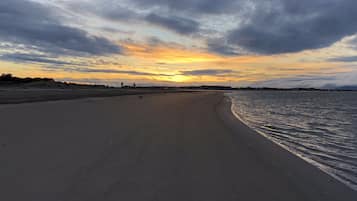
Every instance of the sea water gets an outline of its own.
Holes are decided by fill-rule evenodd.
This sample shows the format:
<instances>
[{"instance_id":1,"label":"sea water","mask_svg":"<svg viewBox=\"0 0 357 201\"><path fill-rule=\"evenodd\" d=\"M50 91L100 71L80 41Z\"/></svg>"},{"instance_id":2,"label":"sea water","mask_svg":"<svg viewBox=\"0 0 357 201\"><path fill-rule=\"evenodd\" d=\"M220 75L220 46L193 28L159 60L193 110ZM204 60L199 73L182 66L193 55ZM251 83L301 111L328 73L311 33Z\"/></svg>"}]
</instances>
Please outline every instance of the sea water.
<instances>
[{"instance_id":1,"label":"sea water","mask_svg":"<svg viewBox=\"0 0 357 201\"><path fill-rule=\"evenodd\" d=\"M226 94L232 98L232 109L235 115L250 127L285 148L356 190L357 190L357 92L333 91L238 91Z\"/></svg>"}]
</instances>

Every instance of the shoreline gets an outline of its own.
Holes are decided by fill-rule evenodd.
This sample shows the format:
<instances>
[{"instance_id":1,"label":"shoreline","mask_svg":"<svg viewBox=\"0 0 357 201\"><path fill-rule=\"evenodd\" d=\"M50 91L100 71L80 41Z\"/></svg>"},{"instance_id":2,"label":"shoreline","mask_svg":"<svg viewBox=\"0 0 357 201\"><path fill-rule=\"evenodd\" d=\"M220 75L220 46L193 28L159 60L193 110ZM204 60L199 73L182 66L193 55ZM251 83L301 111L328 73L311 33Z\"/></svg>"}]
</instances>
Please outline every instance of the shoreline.
<instances>
[{"instance_id":1,"label":"shoreline","mask_svg":"<svg viewBox=\"0 0 357 201\"><path fill-rule=\"evenodd\" d=\"M345 185L352 190L356 191L357 193L357 189L356 189L351 186L346 182L341 179L337 176L321 167L320 164L311 159L308 158L292 150L287 146L276 141L271 137L263 132L255 129L250 126L249 125L246 121L244 121L240 114L237 114L234 109L233 98L230 96L226 94L225 95L231 102L231 106L230 106L232 114L241 122L258 134L262 136L268 140L272 142L291 153L292 154L298 157L322 171L328 175L332 177Z\"/></svg>"},{"instance_id":2,"label":"shoreline","mask_svg":"<svg viewBox=\"0 0 357 201\"><path fill-rule=\"evenodd\" d=\"M124 96L94 99L79 99L67 101L41 102L8 106L0 106L0 120L3 124L1 136L0 160L5 162L6 166L0 166L1 177L0 184L2 197L17 200L81 200L154 200L163 201L202 200L209 201L226 200L285 200L298 201L305 200L344 201L355 200L357 193L335 179L257 133L235 117L231 110L229 99L221 92L147 94L140 98L136 96Z\"/></svg>"},{"instance_id":3,"label":"shoreline","mask_svg":"<svg viewBox=\"0 0 357 201\"><path fill-rule=\"evenodd\" d=\"M252 128L237 114L235 112L233 108L234 107L232 98L228 95L226 93L222 93L226 101L223 101L223 107L229 108L228 112L221 108L220 110L223 110L223 117L224 121L228 122L228 126L237 131L242 129L238 124L242 125L248 129L246 133L250 133L254 134L251 137L255 139L260 138L264 138L259 140L266 144L270 142L273 146L268 149L280 149L280 154L285 155L286 159L291 160L297 160L293 162L299 164L304 164L305 168L307 168L318 172L319 176L317 176L323 178L327 181L331 182L332 186L336 185L340 188L346 188L355 196L351 196L352 199L357 197L357 191L348 185L338 178L326 171L318 167L318 165L313 165L314 161L308 159L290 150L288 147L276 142L264 133L256 130ZM233 125L235 120L238 125ZM346 198L339 198L339 200L343 200ZM317 183L322 184L320 181ZM291 166L290 168L296 168ZM331 188L335 191L336 189ZM233 116L233 121L232 119Z\"/></svg>"}]
</instances>

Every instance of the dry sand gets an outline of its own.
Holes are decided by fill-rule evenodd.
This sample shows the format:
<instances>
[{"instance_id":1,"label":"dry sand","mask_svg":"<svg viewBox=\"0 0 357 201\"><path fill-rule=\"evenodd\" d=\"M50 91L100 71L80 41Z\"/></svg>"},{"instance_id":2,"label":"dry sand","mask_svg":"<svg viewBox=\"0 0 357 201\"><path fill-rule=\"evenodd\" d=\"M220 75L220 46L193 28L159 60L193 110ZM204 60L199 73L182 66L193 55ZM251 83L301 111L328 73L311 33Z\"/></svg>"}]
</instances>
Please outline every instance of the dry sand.
<instances>
[{"instance_id":1,"label":"dry sand","mask_svg":"<svg viewBox=\"0 0 357 201\"><path fill-rule=\"evenodd\" d=\"M284 150L248 128L231 114L229 100L220 93L175 93L177 94L145 95L141 98L137 95L129 96L35 103L0 106L0 200L5 201L115 201L228 201L239 200L248 201L252 200L291 201L338 201L357 200L357 193L299 158Z\"/></svg>"}]
</instances>

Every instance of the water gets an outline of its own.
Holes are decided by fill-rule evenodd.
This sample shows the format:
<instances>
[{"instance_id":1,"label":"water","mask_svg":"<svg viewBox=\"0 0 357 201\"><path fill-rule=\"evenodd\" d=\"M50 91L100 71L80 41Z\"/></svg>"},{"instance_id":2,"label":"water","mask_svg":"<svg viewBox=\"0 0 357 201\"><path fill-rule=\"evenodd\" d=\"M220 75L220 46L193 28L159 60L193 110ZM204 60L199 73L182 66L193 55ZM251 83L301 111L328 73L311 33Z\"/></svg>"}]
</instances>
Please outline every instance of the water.
<instances>
[{"instance_id":1,"label":"water","mask_svg":"<svg viewBox=\"0 0 357 201\"><path fill-rule=\"evenodd\" d=\"M309 162L356 190L357 190L357 92L328 92L306 91L238 91L228 94L233 101L232 110L238 117L250 127Z\"/></svg>"}]
</instances>

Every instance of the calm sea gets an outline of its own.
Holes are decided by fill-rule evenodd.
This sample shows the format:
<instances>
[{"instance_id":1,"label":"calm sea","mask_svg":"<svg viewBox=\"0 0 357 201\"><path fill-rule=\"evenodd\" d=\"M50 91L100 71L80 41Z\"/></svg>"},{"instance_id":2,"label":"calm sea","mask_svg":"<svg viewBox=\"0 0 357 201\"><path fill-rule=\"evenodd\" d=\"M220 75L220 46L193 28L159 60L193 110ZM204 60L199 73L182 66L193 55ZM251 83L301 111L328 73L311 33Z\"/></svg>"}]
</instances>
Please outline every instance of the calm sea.
<instances>
[{"instance_id":1,"label":"calm sea","mask_svg":"<svg viewBox=\"0 0 357 201\"><path fill-rule=\"evenodd\" d=\"M357 92L328 92L306 91L239 91L228 94L233 101L232 110L245 124L297 155L353 188L357 191Z\"/></svg>"}]
</instances>

